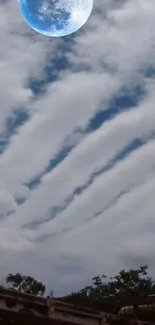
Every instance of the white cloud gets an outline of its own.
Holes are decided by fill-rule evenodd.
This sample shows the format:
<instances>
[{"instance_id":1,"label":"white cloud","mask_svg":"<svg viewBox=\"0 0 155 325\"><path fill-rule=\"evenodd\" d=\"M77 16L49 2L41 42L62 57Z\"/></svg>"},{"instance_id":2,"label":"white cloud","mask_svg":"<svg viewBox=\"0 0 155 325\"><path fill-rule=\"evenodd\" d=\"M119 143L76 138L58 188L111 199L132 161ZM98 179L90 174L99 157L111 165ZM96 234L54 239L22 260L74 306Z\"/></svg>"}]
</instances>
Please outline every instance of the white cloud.
<instances>
[{"instance_id":1,"label":"white cloud","mask_svg":"<svg viewBox=\"0 0 155 325\"><path fill-rule=\"evenodd\" d=\"M120 8L114 8L106 13L111 17L113 23L107 19L101 21L99 17L93 16L91 22L95 21L95 27L91 30L89 24L84 33L76 38L75 46L70 53L73 64L73 71L77 65L87 63L93 71L91 73L86 70L76 73L69 70L63 74L60 73L60 80L46 87L46 93L28 107L30 111L37 111L31 120L22 127L17 135L12 138L9 148L1 158L0 165L5 165L3 172L4 177L9 179L8 187L13 191L15 183L28 181L44 170L48 165L49 161L57 152L60 148L64 138L78 127L84 127L95 112L100 107L107 109L107 101L117 95L120 87L133 87L139 80L140 76L138 70L150 65L153 61L155 33L152 27L154 23L154 10L152 10L152 1L150 0L148 6L144 0L136 5L134 1L130 1ZM10 166L16 166L18 169L18 174L15 178L11 170ZM143 26L145 32L142 32L138 25ZM123 19L128 11L128 19ZM141 21L137 21L137 16L140 17ZM27 163L28 157L31 157L28 164ZM48 145L51 140L53 145ZM143 82L142 76L140 81Z\"/></svg>"},{"instance_id":2,"label":"white cloud","mask_svg":"<svg viewBox=\"0 0 155 325\"><path fill-rule=\"evenodd\" d=\"M155 129L154 106L154 78L147 78L142 74L154 65L155 27L155 0L95 1L94 10L88 22L75 37L72 43L45 38L31 31L23 21L19 13L17 3L9 1L0 5L0 37L2 46L0 50L0 85L1 111L0 132L4 131L7 118L11 116L13 109L25 107L30 116L29 120L11 137L7 149L0 155L0 214L6 214L12 210L17 212L1 220L0 241L2 272L2 278L7 270L14 272L19 271L36 276L46 282L49 288L54 285L55 292L60 294L86 284L93 275L105 272L111 275L122 267L130 266L125 257L125 252L129 257L130 263L136 265L135 261L149 261L152 269L155 265L153 251L154 239L153 232L155 206L154 202L155 184L154 170L155 166L155 140L150 141ZM87 136L83 133L90 120L99 109L106 110L109 102L121 94L122 88L134 90L137 85L143 87L145 92L137 105L128 111L124 111L102 125L98 130ZM35 231L22 229L22 225L35 220L44 220L51 206L63 206L65 200L77 187L85 185L96 171L109 164L122 149L137 138L147 143L118 162L103 174L94 178L92 184L79 195L75 195L73 201L51 221L43 224ZM45 92L35 97L29 86L29 78L44 78L43 71L51 54L51 60L60 54L60 43L69 48L64 54L68 58L70 66L64 71L56 71L58 79L45 85ZM42 177L39 187L31 192L25 184L44 171L67 139L77 145L71 152L68 157L53 170ZM26 199L25 203L18 207L15 199ZM47 235L51 237L35 242L36 237ZM147 241L144 248L143 237ZM96 218L90 220L95 214Z\"/></svg>"},{"instance_id":3,"label":"white cloud","mask_svg":"<svg viewBox=\"0 0 155 325\"><path fill-rule=\"evenodd\" d=\"M11 195L7 192L3 190L0 190L0 216L2 216L2 217L7 214L11 212L15 212L17 209L17 205L15 201L12 196L13 195Z\"/></svg>"},{"instance_id":4,"label":"white cloud","mask_svg":"<svg viewBox=\"0 0 155 325\"><path fill-rule=\"evenodd\" d=\"M154 23L155 9L155 4L153 0L146 1L142 0L137 1L131 0L122 2L120 7L120 1L117 8L117 1L110 1L108 6L95 2L100 5L100 14L96 13L90 20L88 28L84 29L83 34L78 36L72 52L68 54L74 64L83 67L83 64L92 68L98 71L102 71L106 68L114 75L120 74L122 78L131 78L132 82L139 77L138 70L142 68L148 67L148 65L154 65L154 56L155 36L153 27ZM104 4L108 4L106 0ZM110 6L112 10L108 10Z\"/></svg>"},{"instance_id":5,"label":"white cloud","mask_svg":"<svg viewBox=\"0 0 155 325\"><path fill-rule=\"evenodd\" d=\"M59 206L59 205L63 206L67 197L78 187L86 184L91 176L102 168L106 167L115 156L136 138L146 140L154 131L155 126L154 111L154 101L155 99L152 87L150 87L147 97L140 102L139 105L131 110L118 114L115 118L105 123L102 127L85 138L71 153L56 169L42 177L42 185L34 191L30 198L21 208L14 218L13 223L15 224L17 219L20 223L24 222L26 223L33 220L43 219L45 214L50 206L54 205ZM73 174L73 178L69 176Z\"/></svg>"},{"instance_id":6,"label":"white cloud","mask_svg":"<svg viewBox=\"0 0 155 325\"><path fill-rule=\"evenodd\" d=\"M26 251L27 249L27 248L31 247L32 250L33 245L30 243L29 238L26 238L25 234L21 234L23 233L18 231L12 230L10 232L10 230L3 228L1 228L0 231L0 251L2 251L2 249L14 251Z\"/></svg>"},{"instance_id":7,"label":"white cloud","mask_svg":"<svg viewBox=\"0 0 155 325\"><path fill-rule=\"evenodd\" d=\"M0 4L0 41L2 46L0 48L0 89L1 107L0 132L5 131L5 127L6 119L10 116L14 109L28 107L29 104L34 98L32 91L29 86L29 79L43 77L43 70L46 64L46 61L50 51L51 59L52 57L52 46L53 48L53 55L57 43L51 45L47 39L40 36L35 33L31 32L30 28L25 24L20 14L18 6L18 1L7 1Z\"/></svg>"},{"instance_id":8,"label":"white cloud","mask_svg":"<svg viewBox=\"0 0 155 325\"><path fill-rule=\"evenodd\" d=\"M37 234L53 234L58 231L62 231L66 228L73 228L84 222L94 216L101 211L106 210L109 206L113 205L113 202L121 195L125 192L129 192L135 187L145 182L150 179L154 176L155 161L154 157L155 153L155 141L153 141L132 153L125 159L114 167L101 175L97 177L93 184L86 189L83 194L75 196L75 199L72 204L69 205L69 207L54 219L46 223L38 230ZM16 225L16 217L14 221ZM19 222L22 221L18 218Z\"/></svg>"},{"instance_id":9,"label":"white cloud","mask_svg":"<svg viewBox=\"0 0 155 325\"><path fill-rule=\"evenodd\" d=\"M79 73L68 75L62 80L50 85L45 95L38 99L32 106L32 110L39 110L21 129L12 139L10 145L1 157L0 162L0 169L3 170L3 177L5 177L5 183L7 187L7 179L9 188L13 191L15 187L14 185L18 186L18 182L22 183L30 180L43 170L48 165L49 161L57 152L61 147L61 145L66 136L72 133L79 127L85 127L89 119L95 112L100 104L104 93L104 99L106 102L115 94L118 89L118 81L105 74L100 74L82 72L84 73ZM12 171L12 166L16 166L18 173L14 174ZM106 89L103 91L104 84ZM31 141L31 146L29 145Z\"/></svg>"}]
</instances>

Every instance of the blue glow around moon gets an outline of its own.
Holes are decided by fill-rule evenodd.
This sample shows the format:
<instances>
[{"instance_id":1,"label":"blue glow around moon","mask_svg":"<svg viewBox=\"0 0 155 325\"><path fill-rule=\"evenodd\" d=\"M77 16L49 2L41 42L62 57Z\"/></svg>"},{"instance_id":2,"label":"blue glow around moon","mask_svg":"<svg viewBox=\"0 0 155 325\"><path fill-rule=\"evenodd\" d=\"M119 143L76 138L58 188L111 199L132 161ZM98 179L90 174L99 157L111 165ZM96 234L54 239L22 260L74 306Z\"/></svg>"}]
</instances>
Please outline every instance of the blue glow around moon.
<instances>
[{"instance_id":1,"label":"blue glow around moon","mask_svg":"<svg viewBox=\"0 0 155 325\"><path fill-rule=\"evenodd\" d=\"M33 29L41 34L48 36L57 37L68 35L75 32L79 29L85 24L91 13L93 5L93 0L19 0L19 5L21 13L27 24Z\"/></svg>"}]
</instances>

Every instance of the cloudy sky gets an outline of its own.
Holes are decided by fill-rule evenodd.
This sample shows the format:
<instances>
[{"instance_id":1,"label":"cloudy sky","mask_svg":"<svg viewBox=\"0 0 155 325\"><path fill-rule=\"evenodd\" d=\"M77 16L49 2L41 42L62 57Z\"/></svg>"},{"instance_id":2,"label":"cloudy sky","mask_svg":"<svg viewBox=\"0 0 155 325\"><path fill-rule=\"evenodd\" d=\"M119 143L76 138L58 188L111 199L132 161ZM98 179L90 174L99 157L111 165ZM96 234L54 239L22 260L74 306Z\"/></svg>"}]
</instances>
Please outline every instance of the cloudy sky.
<instances>
[{"instance_id":1,"label":"cloudy sky","mask_svg":"<svg viewBox=\"0 0 155 325\"><path fill-rule=\"evenodd\" d=\"M90 283L92 277L99 274L115 275L121 268L138 267L143 264L148 264L152 275L155 268L154 244L155 219L155 0L95 0L92 14L86 25L78 32L70 36L59 39L41 36L26 25L20 14L17 0L2 0L0 4L0 130L0 255L1 263L0 282L8 272L18 272L34 276L45 283L48 289L53 289L55 295L62 295L77 290Z\"/></svg>"}]
</instances>

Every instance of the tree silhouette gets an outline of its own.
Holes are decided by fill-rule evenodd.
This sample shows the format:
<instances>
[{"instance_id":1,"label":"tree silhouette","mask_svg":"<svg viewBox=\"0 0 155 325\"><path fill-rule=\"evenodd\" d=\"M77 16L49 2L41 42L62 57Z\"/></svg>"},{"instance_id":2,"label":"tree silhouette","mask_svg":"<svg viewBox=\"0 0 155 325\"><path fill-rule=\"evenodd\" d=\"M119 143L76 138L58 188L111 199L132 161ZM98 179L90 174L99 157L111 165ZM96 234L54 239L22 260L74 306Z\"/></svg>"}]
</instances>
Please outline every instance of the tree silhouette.
<instances>
[{"instance_id":1,"label":"tree silhouette","mask_svg":"<svg viewBox=\"0 0 155 325\"><path fill-rule=\"evenodd\" d=\"M146 264L138 269L121 270L115 277L111 277L108 281L106 275L97 276L92 279L92 284L84 288L78 292L63 298L63 301L87 306L91 308L101 309L108 312L112 312L117 313L122 306L130 304L135 304L139 301L143 301L144 304L147 303L146 300L154 299L153 297L148 299L148 295L155 294L155 283L152 278L147 275L148 268Z\"/></svg>"},{"instance_id":2,"label":"tree silhouette","mask_svg":"<svg viewBox=\"0 0 155 325\"><path fill-rule=\"evenodd\" d=\"M116 294L120 296L127 296L129 297L134 295L135 296L145 296L152 293L155 293L155 283L151 278L147 276L147 271L148 267L149 266L146 265L142 266L138 269L121 270L118 275L110 279L109 286L109 288L112 294Z\"/></svg>"},{"instance_id":3,"label":"tree silhouette","mask_svg":"<svg viewBox=\"0 0 155 325\"><path fill-rule=\"evenodd\" d=\"M105 281L106 277L105 275L99 276L94 277L92 280L92 285L86 287L80 291L79 291L78 295L85 296L93 297L95 299L105 299L109 297L109 298L113 296L121 297L125 297L140 296L145 296L152 293L155 293L155 282L148 276L147 275L147 271L148 267L146 264L138 269L121 270L117 276L110 278L110 280L109 281ZM87 294L89 291L89 295Z\"/></svg>"},{"instance_id":4,"label":"tree silhouette","mask_svg":"<svg viewBox=\"0 0 155 325\"><path fill-rule=\"evenodd\" d=\"M23 293L32 294L38 296L42 296L45 292L45 285L41 282L39 282L32 277L30 276L25 276L18 273L14 275L10 273L9 273L7 277L6 278L6 283L9 284L9 289L17 291Z\"/></svg>"}]
</instances>

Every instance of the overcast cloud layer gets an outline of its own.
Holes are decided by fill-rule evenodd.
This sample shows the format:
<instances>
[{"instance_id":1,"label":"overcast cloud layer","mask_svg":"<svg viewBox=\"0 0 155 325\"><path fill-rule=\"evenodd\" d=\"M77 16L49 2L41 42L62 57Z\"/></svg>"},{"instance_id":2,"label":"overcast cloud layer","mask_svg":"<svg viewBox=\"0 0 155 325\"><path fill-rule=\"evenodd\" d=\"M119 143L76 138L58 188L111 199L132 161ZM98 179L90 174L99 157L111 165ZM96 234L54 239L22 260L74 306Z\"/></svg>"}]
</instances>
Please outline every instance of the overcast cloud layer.
<instances>
[{"instance_id":1,"label":"overcast cloud layer","mask_svg":"<svg viewBox=\"0 0 155 325\"><path fill-rule=\"evenodd\" d=\"M154 249L155 215L155 0L95 0L92 14L86 25L74 35L60 39L44 37L31 30L25 23L20 15L17 1L9 0L0 2L0 96L1 100L0 111L0 225L1 282L8 272L20 272L31 275L44 282L49 290L53 289L55 295L61 295L77 290L90 283L92 276L100 274L115 275L121 268L138 267L143 264L148 264L151 275L155 267Z\"/></svg>"}]
</instances>

